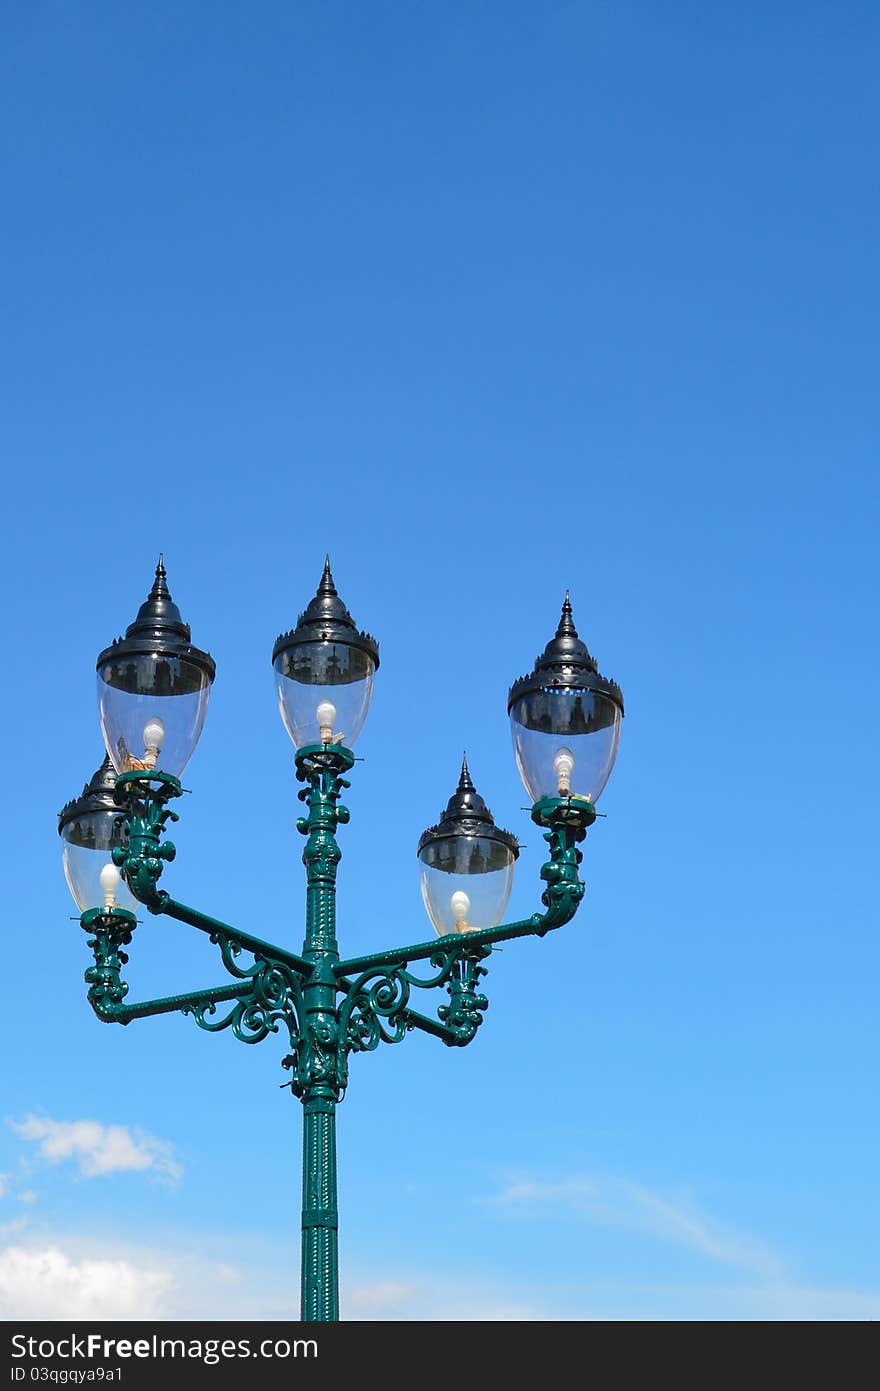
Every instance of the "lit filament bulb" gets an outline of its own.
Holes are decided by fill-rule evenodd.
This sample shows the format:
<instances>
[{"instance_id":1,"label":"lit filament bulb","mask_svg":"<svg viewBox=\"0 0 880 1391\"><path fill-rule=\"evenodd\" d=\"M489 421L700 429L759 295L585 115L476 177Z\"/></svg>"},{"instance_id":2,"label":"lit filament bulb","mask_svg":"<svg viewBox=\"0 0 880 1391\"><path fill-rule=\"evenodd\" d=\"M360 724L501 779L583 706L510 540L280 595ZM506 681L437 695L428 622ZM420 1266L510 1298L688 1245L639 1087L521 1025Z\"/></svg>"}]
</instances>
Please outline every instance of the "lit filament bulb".
<instances>
[{"instance_id":1,"label":"lit filament bulb","mask_svg":"<svg viewBox=\"0 0 880 1391\"><path fill-rule=\"evenodd\" d=\"M467 915L471 905L470 897L463 891L459 890L451 895L450 903L455 921L455 930L460 933L472 930L467 921Z\"/></svg>"},{"instance_id":2,"label":"lit filament bulb","mask_svg":"<svg viewBox=\"0 0 880 1391\"><path fill-rule=\"evenodd\" d=\"M104 909L110 909L116 906L116 894L121 878L120 872L114 864L108 862L101 870L99 878L100 885L104 898Z\"/></svg>"},{"instance_id":3,"label":"lit filament bulb","mask_svg":"<svg viewBox=\"0 0 880 1391\"><path fill-rule=\"evenodd\" d=\"M557 776L558 791L561 797L569 796L571 791L571 774L575 765L575 760L570 748L559 748L553 759L553 766Z\"/></svg>"},{"instance_id":4,"label":"lit filament bulb","mask_svg":"<svg viewBox=\"0 0 880 1391\"><path fill-rule=\"evenodd\" d=\"M317 707L316 712L320 733L320 739L323 744L333 743L333 728L337 713L336 707L330 701L324 700Z\"/></svg>"},{"instance_id":5,"label":"lit filament bulb","mask_svg":"<svg viewBox=\"0 0 880 1391\"><path fill-rule=\"evenodd\" d=\"M145 750L144 755L144 763L147 769L155 768L165 735L165 728L163 722L157 717L152 717L143 728L143 737Z\"/></svg>"}]
</instances>

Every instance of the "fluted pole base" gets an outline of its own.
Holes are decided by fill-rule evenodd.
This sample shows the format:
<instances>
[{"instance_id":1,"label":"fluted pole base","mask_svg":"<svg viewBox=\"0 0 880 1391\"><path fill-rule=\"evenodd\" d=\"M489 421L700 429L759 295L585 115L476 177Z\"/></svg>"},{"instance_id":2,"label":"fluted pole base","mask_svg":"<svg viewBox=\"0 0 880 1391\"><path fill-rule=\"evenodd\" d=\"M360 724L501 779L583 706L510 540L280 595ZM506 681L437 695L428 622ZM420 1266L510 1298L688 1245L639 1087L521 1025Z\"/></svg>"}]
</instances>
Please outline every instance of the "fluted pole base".
<instances>
[{"instance_id":1,"label":"fluted pole base","mask_svg":"<svg viewBox=\"0 0 880 1391\"><path fill-rule=\"evenodd\" d=\"M328 1097L315 1097L303 1101L304 1130L303 1171L301 1317L303 1321L337 1321L339 1316L338 1283L338 1229L336 1141L336 1101Z\"/></svg>"}]
</instances>

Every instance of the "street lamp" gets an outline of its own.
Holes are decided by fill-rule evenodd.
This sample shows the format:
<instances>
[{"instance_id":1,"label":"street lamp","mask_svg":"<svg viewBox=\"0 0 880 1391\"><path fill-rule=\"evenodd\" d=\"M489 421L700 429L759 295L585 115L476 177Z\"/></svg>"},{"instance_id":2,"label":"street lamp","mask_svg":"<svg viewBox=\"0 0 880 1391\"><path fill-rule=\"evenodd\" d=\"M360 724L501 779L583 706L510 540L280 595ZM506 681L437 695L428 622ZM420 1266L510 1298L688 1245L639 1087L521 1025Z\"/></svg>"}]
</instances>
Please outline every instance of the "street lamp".
<instances>
[{"instance_id":1,"label":"street lamp","mask_svg":"<svg viewBox=\"0 0 880 1391\"><path fill-rule=\"evenodd\" d=\"M618 684L599 675L596 662L575 629L569 596L567 591L557 632L537 660L532 673L519 679L511 688L508 700L516 761L524 786L534 802L567 798L595 802L604 790L616 759L624 701Z\"/></svg>"},{"instance_id":2,"label":"street lamp","mask_svg":"<svg viewBox=\"0 0 880 1391\"><path fill-rule=\"evenodd\" d=\"M179 778L201 733L216 667L211 656L192 645L190 631L169 593L161 557L151 591L131 626L98 657L98 704L107 757L80 795L59 813L65 872L95 959L85 974L90 1005L101 1022L124 1024L151 1015L180 1011L209 1033L227 1030L252 1045L285 1027L291 1050L282 1061L304 1116L301 1316L306 1322L338 1319L338 1242L335 1113L348 1085L349 1057L420 1030L455 1048L474 1039L488 1004L481 984L494 943L528 935L542 936L572 919L585 892L578 875L583 840L615 760L624 705L618 686L602 677L575 629L567 593L558 630L530 674L513 684L508 701L517 763L550 853L541 873L544 911L504 925L519 846L514 834L497 827L463 760L458 784L437 824L424 832L418 843L421 890L435 938L361 957L341 958L335 932L336 875L341 853L334 833L350 816L340 799L356 757L351 750L368 714L379 657L376 640L358 629L337 592L327 559L317 592L291 631L277 638L272 657L280 715L294 745L298 797L306 806L296 828L305 836L306 924L301 955L179 903L157 884L164 866L177 852L164 833L182 789ZM130 1004L122 969L136 927L135 905L198 928L216 945L228 976L225 983L180 995ZM447 997L432 1016L413 1009L413 994L440 989Z\"/></svg>"},{"instance_id":3,"label":"street lamp","mask_svg":"<svg viewBox=\"0 0 880 1391\"><path fill-rule=\"evenodd\" d=\"M496 827L486 804L473 785L465 756L457 787L437 825L426 830L420 838L418 850L422 894L426 909L438 935L469 932L494 927L501 922L511 893L514 863L520 851L515 836Z\"/></svg>"},{"instance_id":4,"label":"street lamp","mask_svg":"<svg viewBox=\"0 0 880 1391\"><path fill-rule=\"evenodd\" d=\"M136 902L112 859L113 849L126 843L127 830L115 797L116 773L108 756L104 759L78 798L69 801L59 814L59 830L63 843L63 866L69 889L81 913L102 905L106 909L116 906L131 910L136 907Z\"/></svg>"}]
</instances>

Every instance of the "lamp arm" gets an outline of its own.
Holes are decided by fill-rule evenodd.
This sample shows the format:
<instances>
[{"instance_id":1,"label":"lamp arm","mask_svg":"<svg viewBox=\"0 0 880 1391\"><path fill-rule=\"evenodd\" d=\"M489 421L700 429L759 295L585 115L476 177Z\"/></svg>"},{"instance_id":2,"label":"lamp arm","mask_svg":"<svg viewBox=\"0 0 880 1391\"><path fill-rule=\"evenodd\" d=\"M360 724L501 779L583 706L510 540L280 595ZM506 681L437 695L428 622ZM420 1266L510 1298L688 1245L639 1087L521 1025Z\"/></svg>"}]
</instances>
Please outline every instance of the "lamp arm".
<instances>
[{"instance_id":1,"label":"lamp arm","mask_svg":"<svg viewBox=\"0 0 880 1391\"><path fill-rule=\"evenodd\" d=\"M228 985L206 988L202 990L130 1004L109 1002L94 999L90 990L90 1002L98 1018L105 1022L126 1025L136 1019L180 1011L185 1014L208 1010L212 1013L217 1002L249 999L253 994L253 987L246 985Z\"/></svg>"},{"instance_id":2,"label":"lamp arm","mask_svg":"<svg viewBox=\"0 0 880 1391\"><path fill-rule=\"evenodd\" d=\"M116 784L116 797L128 826L128 843L114 848L112 857L137 901L155 915L169 916L208 934L213 942L220 943L227 969L236 974L227 957L227 944L233 944L235 954L243 948L307 979L313 971L312 965L301 957L179 902L156 886L165 862L176 858L176 846L162 838L166 821L180 818L166 803L182 794L179 780L169 774L136 772L120 775Z\"/></svg>"},{"instance_id":3,"label":"lamp arm","mask_svg":"<svg viewBox=\"0 0 880 1391\"><path fill-rule=\"evenodd\" d=\"M227 984L136 1003L124 1003L129 989L120 972L129 959L123 948L130 944L136 921L133 914L123 909L95 909L83 914L82 927L93 934L88 943L93 950L96 963L85 972L89 1002L101 1022L127 1024L134 1019L175 1012L192 1015L199 1027L211 1033L230 1028L240 1041L253 1044L278 1031L278 1021L285 1021L293 1047L302 1039L304 1016L301 973L275 958L272 949L245 970L234 960L242 948L241 940L217 933L212 940L219 943L224 962L235 980ZM231 1010L215 1020L217 1003L235 1001Z\"/></svg>"},{"instance_id":4,"label":"lamp arm","mask_svg":"<svg viewBox=\"0 0 880 1391\"><path fill-rule=\"evenodd\" d=\"M271 960L307 978L313 973L313 965L298 955L211 917L194 908L179 902L163 891L158 891L158 905L153 911L173 918L208 934L213 942L222 944L226 942L255 953L267 960Z\"/></svg>"},{"instance_id":5,"label":"lamp arm","mask_svg":"<svg viewBox=\"0 0 880 1391\"><path fill-rule=\"evenodd\" d=\"M410 946L337 962L333 968L339 989L345 993L338 1012L339 1036L348 1052L370 1051L383 1042L399 1042L410 1029L419 1028L441 1038L448 1046L464 1046L474 1039L489 1001L479 989L479 981L488 973L483 963L496 943L528 935L542 936L572 919L586 891L577 871L583 857L577 847L596 815L591 805L573 806L569 798L537 803L532 818L544 827L551 854L540 873L546 885L542 898L546 912L496 927L445 936ZM409 1009L410 994L413 987L423 989L446 987L450 1002L439 1007L436 1021ZM413 974L410 966L426 959L435 970L427 979Z\"/></svg>"},{"instance_id":6,"label":"lamp arm","mask_svg":"<svg viewBox=\"0 0 880 1391\"><path fill-rule=\"evenodd\" d=\"M437 1019L424 1015L417 1011L408 1007L401 1009L400 1014L405 1026L406 1031L417 1029L439 1038L446 1043L454 1042L452 1031ZM358 983L346 977L339 979L338 986L350 997L357 992L364 982Z\"/></svg>"},{"instance_id":7,"label":"lamp arm","mask_svg":"<svg viewBox=\"0 0 880 1391\"><path fill-rule=\"evenodd\" d=\"M511 923L442 937L382 952L340 961L334 968L339 977L360 973L402 968L415 961L447 958L450 962L463 959L472 952L484 957L495 943L529 935L541 936L567 923L574 917L585 893L585 886L577 874L583 855L577 847L595 817L595 811L571 813L567 799L553 799L552 804L538 803L533 810L533 819L546 828L543 838L549 843L550 859L542 868L540 873L547 886L542 895L545 911Z\"/></svg>"},{"instance_id":8,"label":"lamp arm","mask_svg":"<svg viewBox=\"0 0 880 1391\"><path fill-rule=\"evenodd\" d=\"M438 938L404 947L341 961L336 969L341 973L365 972L385 967L390 968L404 967L413 962L441 957L453 961L481 948L490 949L493 944L518 937L532 935L542 935L551 929L562 925L573 916L574 908L565 917L554 913L536 914L524 920L454 936L450 933L448 938Z\"/></svg>"},{"instance_id":9,"label":"lamp arm","mask_svg":"<svg viewBox=\"0 0 880 1391\"><path fill-rule=\"evenodd\" d=\"M417 1029L439 1038L448 1046L463 1046L472 1040L482 1020L482 1013L488 1006L488 999L475 991L476 982L487 973L478 962L489 953L489 948L465 948L456 953L444 952L435 941L431 961L436 973L427 979L414 975L401 960L370 965L353 980L343 977L337 984L346 991L338 1011L339 1036L347 1052L373 1051L381 1042L401 1042L407 1032ZM423 1015L408 1006L412 988L429 989L447 987L451 1003L439 1006L436 1019Z\"/></svg>"}]
</instances>

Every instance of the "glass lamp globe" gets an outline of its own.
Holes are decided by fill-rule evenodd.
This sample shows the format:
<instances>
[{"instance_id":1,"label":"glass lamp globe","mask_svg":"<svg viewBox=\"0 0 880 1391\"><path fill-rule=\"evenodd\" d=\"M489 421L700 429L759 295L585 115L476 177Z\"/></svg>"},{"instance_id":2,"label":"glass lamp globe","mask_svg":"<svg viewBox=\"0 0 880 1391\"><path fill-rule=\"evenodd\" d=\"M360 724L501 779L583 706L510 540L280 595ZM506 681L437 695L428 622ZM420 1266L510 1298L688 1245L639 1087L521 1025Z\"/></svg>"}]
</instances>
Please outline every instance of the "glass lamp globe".
<instances>
[{"instance_id":1,"label":"glass lamp globe","mask_svg":"<svg viewBox=\"0 0 880 1391\"><path fill-rule=\"evenodd\" d=\"M205 718L216 665L211 657L191 644L189 625L184 622L168 591L163 561L160 557L151 591L126 633L101 653L97 661L98 702L102 734L116 773L144 770L165 772L179 777L196 747Z\"/></svg>"},{"instance_id":2,"label":"glass lamp globe","mask_svg":"<svg viewBox=\"0 0 880 1391\"><path fill-rule=\"evenodd\" d=\"M92 909L118 907L134 912L137 904L112 860L112 850L127 843L127 826L114 797L116 774L108 755L78 797L67 803L59 814L59 833L62 839L63 867L68 886L81 914Z\"/></svg>"},{"instance_id":3,"label":"glass lamp globe","mask_svg":"<svg viewBox=\"0 0 880 1391\"><path fill-rule=\"evenodd\" d=\"M474 787L465 757L458 785L437 825L425 831L419 840L420 884L425 907L438 935L469 932L496 926L502 922L512 889L514 865L520 851L515 836L495 826L491 813Z\"/></svg>"},{"instance_id":4,"label":"glass lamp globe","mask_svg":"<svg viewBox=\"0 0 880 1391\"><path fill-rule=\"evenodd\" d=\"M566 592L559 627L530 674L519 679L510 689L508 705L516 762L522 781L533 803L545 798L575 798L597 802L608 781L617 755L624 700L618 684L599 675L597 664L575 629L570 600Z\"/></svg>"},{"instance_id":5,"label":"glass lamp globe","mask_svg":"<svg viewBox=\"0 0 880 1391\"><path fill-rule=\"evenodd\" d=\"M351 750L365 722L371 702L374 676L379 664L378 645L372 636L359 631L335 587L328 556L316 594L298 620L296 628L278 637L273 650L276 693L282 721L296 749L316 745L342 745Z\"/></svg>"}]
</instances>

